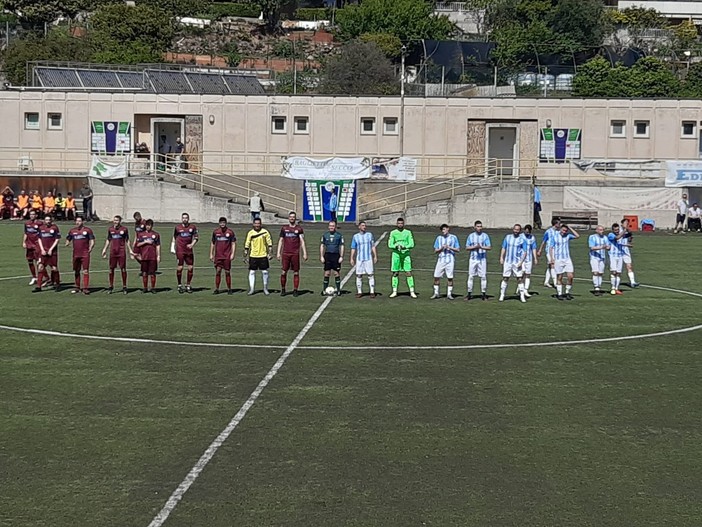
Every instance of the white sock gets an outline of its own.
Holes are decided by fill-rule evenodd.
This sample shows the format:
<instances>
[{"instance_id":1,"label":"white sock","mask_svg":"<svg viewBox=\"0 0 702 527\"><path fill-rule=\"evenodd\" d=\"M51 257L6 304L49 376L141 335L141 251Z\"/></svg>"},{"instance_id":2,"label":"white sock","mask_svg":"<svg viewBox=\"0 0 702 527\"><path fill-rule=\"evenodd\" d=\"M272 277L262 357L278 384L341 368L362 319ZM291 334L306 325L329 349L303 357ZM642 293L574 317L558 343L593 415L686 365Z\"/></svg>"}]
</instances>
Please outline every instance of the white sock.
<instances>
[{"instance_id":1,"label":"white sock","mask_svg":"<svg viewBox=\"0 0 702 527\"><path fill-rule=\"evenodd\" d=\"M616 275L611 275L610 279L611 287L612 289L616 289Z\"/></svg>"},{"instance_id":2,"label":"white sock","mask_svg":"<svg viewBox=\"0 0 702 527\"><path fill-rule=\"evenodd\" d=\"M435 285L433 286L434 290L434 292L437 296L439 293L439 285Z\"/></svg>"},{"instance_id":3,"label":"white sock","mask_svg":"<svg viewBox=\"0 0 702 527\"><path fill-rule=\"evenodd\" d=\"M255 286L255 272L254 270L250 270L249 273L249 287L251 291L253 291Z\"/></svg>"},{"instance_id":4,"label":"white sock","mask_svg":"<svg viewBox=\"0 0 702 527\"><path fill-rule=\"evenodd\" d=\"M554 284L557 282L557 273L555 272L555 268L551 268L550 270L552 279Z\"/></svg>"},{"instance_id":5,"label":"white sock","mask_svg":"<svg viewBox=\"0 0 702 527\"><path fill-rule=\"evenodd\" d=\"M487 288L487 278L485 277L481 277L481 292L484 293L486 292Z\"/></svg>"},{"instance_id":6,"label":"white sock","mask_svg":"<svg viewBox=\"0 0 702 527\"><path fill-rule=\"evenodd\" d=\"M592 278L593 285L596 289L597 288L599 287L598 282L598 277L597 275L593 275Z\"/></svg>"},{"instance_id":7,"label":"white sock","mask_svg":"<svg viewBox=\"0 0 702 527\"><path fill-rule=\"evenodd\" d=\"M447 287L447 295L450 296L452 295L453 290L453 286L451 285Z\"/></svg>"},{"instance_id":8,"label":"white sock","mask_svg":"<svg viewBox=\"0 0 702 527\"><path fill-rule=\"evenodd\" d=\"M527 292L529 290L530 286L531 279L530 277L526 277L524 281L524 288Z\"/></svg>"},{"instance_id":9,"label":"white sock","mask_svg":"<svg viewBox=\"0 0 702 527\"><path fill-rule=\"evenodd\" d=\"M628 271L628 276L631 284L632 284L636 283L635 278L634 272L632 271Z\"/></svg>"},{"instance_id":10,"label":"white sock","mask_svg":"<svg viewBox=\"0 0 702 527\"><path fill-rule=\"evenodd\" d=\"M557 293L560 297L563 293L563 285L561 284L557 284L556 286L557 290Z\"/></svg>"},{"instance_id":11,"label":"white sock","mask_svg":"<svg viewBox=\"0 0 702 527\"><path fill-rule=\"evenodd\" d=\"M362 276L360 275L356 275L356 282L357 292L358 294L362 294Z\"/></svg>"},{"instance_id":12,"label":"white sock","mask_svg":"<svg viewBox=\"0 0 702 527\"><path fill-rule=\"evenodd\" d=\"M565 287L566 294L568 294L570 293L572 289L572 285L571 284L567 284Z\"/></svg>"},{"instance_id":13,"label":"white sock","mask_svg":"<svg viewBox=\"0 0 702 527\"><path fill-rule=\"evenodd\" d=\"M263 270L262 273L263 284L264 290L267 290L268 288L269 276L269 271L267 270Z\"/></svg>"},{"instance_id":14,"label":"white sock","mask_svg":"<svg viewBox=\"0 0 702 527\"><path fill-rule=\"evenodd\" d=\"M548 284L550 280L551 276L551 272L550 268L547 267L546 269L544 283Z\"/></svg>"},{"instance_id":15,"label":"white sock","mask_svg":"<svg viewBox=\"0 0 702 527\"><path fill-rule=\"evenodd\" d=\"M502 296L504 296L506 292L508 286L508 282L507 282L503 280L501 283L500 294Z\"/></svg>"},{"instance_id":16,"label":"white sock","mask_svg":"<svg viewBox=\"0 0 702 527\"><path fill-rule=\"evenodd\" d=\"M620 287L621 280L621 276L619 275L617 275L616 280L616 289L618 290Z\"/></svg>"},{"instance_id":17,"label":"white sock","mask_svg":"<svg viewBox=\"0 0 702 527\"><path fill-rule=\"evenodd\" d=\"M524 284L522 283L518 283L518 289L517 289L519 294L520 294L524 293L525 289L524 288Z\"/></svg>"},{"instance_id":18,"label":"white sock","mask_svg":"<svg viewBox=\"0 0 702 527\"><path fill-rule=\"evenodd\" d=\"M468 293L472 293L474 281L474 277L472 275L468 277L467 284L467 291Z\"/></svg>"},{"instance_id":19,"label":"white sock","mask_svg":"<svg viewBox=\"0 0 702 527\"><path fill-rule=\"evenodd\" d=\"M371 294L374 294L375 290L375 280L374 275L369 275L368 280Z\"/></svg>"}]
</instances>

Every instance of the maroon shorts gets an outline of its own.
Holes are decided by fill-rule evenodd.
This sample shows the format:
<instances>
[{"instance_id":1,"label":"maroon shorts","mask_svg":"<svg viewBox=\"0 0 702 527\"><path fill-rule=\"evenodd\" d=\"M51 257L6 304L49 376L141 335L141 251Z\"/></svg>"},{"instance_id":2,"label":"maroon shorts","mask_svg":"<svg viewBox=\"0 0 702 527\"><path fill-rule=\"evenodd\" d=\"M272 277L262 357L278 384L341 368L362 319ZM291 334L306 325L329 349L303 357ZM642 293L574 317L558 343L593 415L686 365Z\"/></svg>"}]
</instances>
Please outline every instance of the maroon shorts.
<instances>
[{"instance_id":1,"label":"maroon shorts","mask_svg":"<svg viewBox=\"0 0 702 527\"><path fill-rule=\"evenodd\" d=\"M117 268L124 269L126 268L126 253L119 255L109 255L109 269L113 269Z\"/></svg>"},{"instance_id":2,"label":"maroon shorts","mask_svg":"<svg viewBox=\"0 0 702 527\"><path fill-rule=\"evenodd\" d=\"M26 258L29 262L30 261L38 260L39 258L40 253L38 249L28 247L27 249L26 247Z\"/></svg>"},{"instance_id":3,"label":"maroon shorts","mask_svg":"<svg viewBox=\"0 0 702 527\"><path fill-rule=\"evenodd\" d=\"M141 274L151 275L155 275L157 271L158 267L158 262L155 260L143 260L140 262L141 270Z\"/></svg>"},{"instance_id":4,"label":"maroon shorts","mask_svg":"<svg viewBox=\"0 0 702 527\"><path fill-rule=\"evenodd\" d=\"M226 271L230 271L231 269L232 262L230 258L226 258L222 259L215 259L214 266L215 264L215 268L220 268L225 270Z\"/></svg>"},{"instance_id":5,"label":"maroon shorts","mask_svg":"<svg viewBox=\"0 0 702 527\"><path fill-rule=\"evenodd\" d=\"M44 267L49 266L55 268L58 264L58 253L54 252L53 254L49 255L40 255L40 262Z\"/></svg>"},{"instance_id":6,"label":"maroon shorts","mask_svg":"<svg viewBox=\"0 0 702 527\"><path fill-rule=\"evenodd\" d=\"M81 270L89 270L90 266L90 256L86 256L82 257L73 257L73 271L78 272Z\"/></svg>"},{"instance_id":7,"label":"maroon shorts","mask_svg":"<svg viewBox=\"0 0 702 527\"><path fill-rule=\"evenodd\" d=\"M194 264L194 257L193 253L184 253L176 252L177 264L179 267L184 265L191 266Z\"/></svg>"},{"instance_id":8,"label":"maroon shorts","mask_svg":"<svg viewBox=\"0 0 702 527\"><path fill-rule=\"evenodd\" d=\"M300 268L300 254L283 254L281 262L282 264L282 270L287 272L287 271L291 270L295 272L299 272Z\"/></svg>"}]
</instances>

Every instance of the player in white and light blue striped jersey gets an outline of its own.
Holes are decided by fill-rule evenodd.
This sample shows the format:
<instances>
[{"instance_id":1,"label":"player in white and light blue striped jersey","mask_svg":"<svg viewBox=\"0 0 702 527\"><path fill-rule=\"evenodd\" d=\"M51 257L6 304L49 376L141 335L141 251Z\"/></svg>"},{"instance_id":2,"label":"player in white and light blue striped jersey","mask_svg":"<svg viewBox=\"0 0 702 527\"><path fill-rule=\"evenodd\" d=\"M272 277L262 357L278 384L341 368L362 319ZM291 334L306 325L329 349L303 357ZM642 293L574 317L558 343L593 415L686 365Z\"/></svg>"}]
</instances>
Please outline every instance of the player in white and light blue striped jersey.
<instances>
[{"instance_id":1,"label":"player in white and light blue striped jersey","mask_svg":"<svg viewBox=\"0 0 702 527\"><path fill-rule=\"evenodd\" d=\"M447 291L447 299L452 300L454 270L456 253L460 252L460 244L457 237L449 232L449 226L443 223L440 228L442 233L435 239L434 246L434 251L437 256L437 261L434 273L434 293L431 299L436 299L440 297L439 291L440 287L440 279L445 274L448 282Z\"/></svg>"},{"instance_id":2,"label":"player in white and light blue striped jersey","mask_svg":"<svg viewBox=\"0 0 702 527\"><path fill-rule=\"evenodd\" d=\"M629 228L629 220L625 217L621 222L621 230L624 231L624 235L622 239L622 245L624 249L623 262L625 264L630 282L630 287L635 288L639 285L636 281L633 266L631 248L633 245L633 234Z\"/></svg>"},{"instance_id":3,"label":"player in white and light blue striped jersey","mask_svg":"<svg viewBox=\"0 0 702 527\"><path fill-rule=\"evenodd\" d=\"M528 224L524 226L524 231L522 235L527 245L526 250L526 256L523 267L524 269L524 291L527 298L531 296L529 292L532 271L534 265L538 264L537 247L537 242L535 237L532 233L532 226Z\"/></svg>"},{"instance_id":4,"label":"player in white and light blue striped jersey","mask_svg":"<svg viewBox=\"0 0 702 527\"><path fill-rule=\"evenodd\" d=\"M556 274L557 278L557 300L573 300L571 293L574 276L574 269L570 254L570 240L579 238L578 232L563 223L558 233L549 239L549 250ZM565 286L565 295L564 293L563 275L567 276L567 283Z\"/></svg>"},{"instance_id":5,"label":"player in white and light blue striped jersey","mask_svg":"<svg viewBox=\"0 0 702 527\"><path fill-rule=\"evenodd\" d=\"M607 238L610 245L609 254L610 259L611 291L611 295L619 295L623 294L619 287L621 279L621 274L623 265L624 249L622 242L626 232L620 228L619 224L616 223L612 225L612 232L608 234Z\"/></svg>"},{"instance_id":6,"label":"player in white and light blue striped jersey","mask_svg":"<svg viewBox=\"0 0 702 527\"><path fill-rule=\"evenodd\" d=\"M601 286L603 281L603 277L607 252L610 248L610 244L608 239L604 234L604 226L598 225L595 230L595 234L590 235L588 239L589 253L592 275L592 279L594 287L594 292L597 296L601 295Z\"/></svg>"},{"instance_id":7,"label":"player in white and light blue striped jersey","mask_svg":"<svg viewBox=\"0 0 702 527\"><path fill-rule=\"evenodd\" d=\"M472 296L474 277L480 277L481 283L481 296L482 300L487 300L487 253L491 248L491 241L489 235L482 231L482 224L479 220L474 222L474 232L467 237L466 244L466 249L469 253L469 265L467 285L467 294L464 300L470 300Z\"/></svg>"},{"instance_id":8,"label":"player in white and light blue striped jersey","mask_svg":"<svg viewBox=\"0 0 702 527\"><path fill-rule=\"evenodd\" d=\"M374 264L377 263L377 253L374 238L372 233L366 231L366 223L362 221L358 224L359 232L354 235L352 239L350 258L350 263L353 268L355 264L356 274L357 298L362 297L362 276L367 274L370 290L370 297L375 298Z\"/></svg>"},{"instance_id":9,"label":"player in white and light blue striped jersey","mask_svg":"<svg viewBox=\"0 0 702 527\"><path fill-rule=\"evenodd\" d=\"M561 225L560 219L554 218L551 222L551 227L544 232L541 244L537 252L538 257L541 257L545 248L546 254L547 265L545 273L544 286L547 287L555 287L557 279L553 263L551 259L549 245L549 240L559 232Z\"/></svg>"},{"instance_id":10,"label":"player in white and light blue striped jersey","mask_svg":"<svg viewBox=\"0 0 702 527\"><path fill-rule=\"evenodd\" d=\"M506 235L503 241L500 257L500 262L503 266L503 278L501 283L501 287L499 301L504 301L509 279L513 274L517 278L519 295L521 302L526 302L523 280L523 265L526 258L527 248L527 243L521 232L521 225L515 223L511 234Z\"/></svg>"}]
</instances>

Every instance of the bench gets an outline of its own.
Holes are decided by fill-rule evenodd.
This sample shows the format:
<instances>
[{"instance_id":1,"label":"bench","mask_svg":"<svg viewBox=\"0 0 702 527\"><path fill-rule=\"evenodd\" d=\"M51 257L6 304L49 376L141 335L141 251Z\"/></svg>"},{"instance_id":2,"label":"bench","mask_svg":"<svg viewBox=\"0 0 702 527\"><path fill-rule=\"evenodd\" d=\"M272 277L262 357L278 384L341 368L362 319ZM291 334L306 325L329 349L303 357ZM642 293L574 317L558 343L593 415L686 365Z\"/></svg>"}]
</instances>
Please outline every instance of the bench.
<instances>
[{"instance_id":1,"label":"bench","mask_svg":"<svg viewBox=\"0 0 702 527\"><path fill-rule=\"evenodd\" d=\"M598 215L597 211L585 211L556 211L552 212L552 219L560 219L560 221L568 225L590 228L594 228L598 223Z\"/></svg>"}]
</instances>

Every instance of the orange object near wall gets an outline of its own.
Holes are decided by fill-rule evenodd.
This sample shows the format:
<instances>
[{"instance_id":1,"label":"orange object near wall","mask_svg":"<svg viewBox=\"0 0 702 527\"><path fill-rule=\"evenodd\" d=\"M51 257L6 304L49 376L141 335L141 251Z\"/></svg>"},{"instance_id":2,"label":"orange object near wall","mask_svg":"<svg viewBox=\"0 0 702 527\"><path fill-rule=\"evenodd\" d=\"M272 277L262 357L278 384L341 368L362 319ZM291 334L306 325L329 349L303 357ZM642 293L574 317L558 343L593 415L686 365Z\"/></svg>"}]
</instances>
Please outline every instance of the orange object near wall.
<instances>
[{"instance_id":1,"label":"orange object near wall","mask_svg":"<svg viewBox=\"0 0 702 527\"><path fill-rule=\"evenodd\" d=\"M635 231L639 231L639 227L638 216L636 215L625 215L624 214L623 219L627 219L629 224L629 230Z\"/></svg>"}]
</instances>

